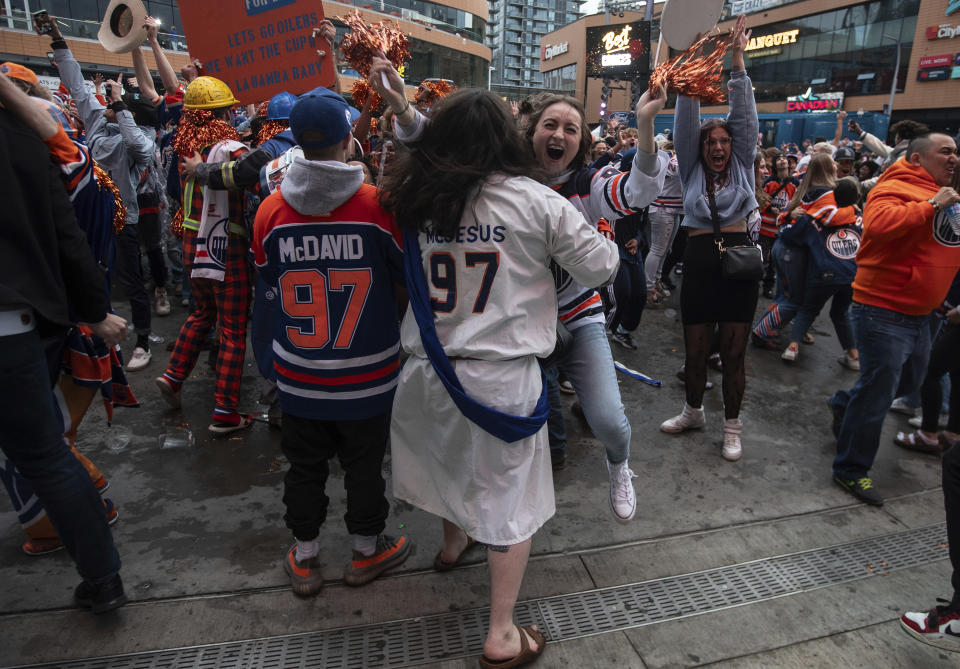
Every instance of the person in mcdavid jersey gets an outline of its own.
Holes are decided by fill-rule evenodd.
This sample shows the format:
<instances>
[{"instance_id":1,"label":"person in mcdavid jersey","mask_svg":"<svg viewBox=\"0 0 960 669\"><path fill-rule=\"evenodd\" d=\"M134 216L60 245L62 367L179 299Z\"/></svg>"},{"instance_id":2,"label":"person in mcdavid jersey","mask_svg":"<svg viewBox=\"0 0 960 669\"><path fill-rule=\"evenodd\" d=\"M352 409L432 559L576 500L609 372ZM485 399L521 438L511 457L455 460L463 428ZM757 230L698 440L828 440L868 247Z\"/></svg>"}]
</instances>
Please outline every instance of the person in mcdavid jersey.
<instances>
[{"instance_id":1,"label":"person in mcdavid jersey","mask_svg":"<svg viewBox=\"0 0 960 669\"><path fill-rule=\"evenodd\" d=\"M283 559L295 594L317 594L324 584L317 540L329 501L325 493L329 459L336 455L344 469L347 501L346 526L353 539L353 555L343 575L348 585L361 585L405 561L413 545L407 537L394 538L383 534L389 509L381 469L389 434L390 412L399 371L399 335L396 287L403 282L400 234L391 216L379 204L375 187L365 184L362 168L345 163L353 141L349 109L342 97L323 88L302 95L290 111L290 128L303 153L290 164L281 186L261 203L255 219L252 248L268 301L275 306L258 312L257 317L272 319L272 358L282 416L281 448L291 464L284 480L285 521L297 541Z\"/></svg>"}]
</instances>

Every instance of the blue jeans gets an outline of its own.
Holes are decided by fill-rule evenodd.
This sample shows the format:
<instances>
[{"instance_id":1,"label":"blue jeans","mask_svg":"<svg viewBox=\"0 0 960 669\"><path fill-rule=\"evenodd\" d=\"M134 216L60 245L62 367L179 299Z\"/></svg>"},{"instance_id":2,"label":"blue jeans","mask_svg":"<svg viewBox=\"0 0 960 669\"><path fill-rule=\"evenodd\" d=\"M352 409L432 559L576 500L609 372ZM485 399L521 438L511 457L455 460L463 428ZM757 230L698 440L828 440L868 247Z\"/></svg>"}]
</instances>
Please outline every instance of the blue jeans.
<instances>
[{"instance_id":1,"label":"blue jeans","mask_svg":"<svg viewBox=\"0 0 960 669\"><path fill-rule=\"evenodd\" d=\"M115 548L103 505L91 479L77 458L72 455L64 438L64 422L49 381L48 367L39 335L36 330L22 334L0 337L0 406L5 407L0 419L0 449L20 472L39 498L83 579L93 584L108 582L120 570L120 558Z\"/></svg>"},{"instance_id":2,"label":"blue jeans","mask_svg":"<svg viewBox=\"0 0 960 669\"><path fill-rule=\"evenodd\" d=\"M573 341L554 366L561 367L575 389L586 419L594 435L605 447L608 460L613 464L619 464L629 457L631 428L623 407L610 346L602 323L588 323L572 331ZM554 417L554 407L551 401L551 418L548 422L548 429L553 443L553 432L558 423ZM562 414L559 425L562 430ZM562 439L565 445L565 433Z\"/></svg>"},{"instance_id":3,"label":"blue jeans","mask_svg":"<svg viewBox=\"0 0 960 669\"><path fill-rule=\"evenodd\" d=\"M882 308L854 303L851 309L861 369L859 379L850 391L839 390L828 400L835 413L842 412L843 418L837 440L837 455L832 466L835 476L845 479L855 479L867 476L875 458L884 420L894 397L913 390L922 382L927 366L931 342L927 316L910 316Z\"/></svg>"},{"instance_id":4,"label":"blue jeans","mask_svg":"<svg viewBox=\"0 0 960 669\"><path fill-rule=\"evenodd\" d=\"M559 388L559 365L550 365L543 368L547 383L548 398L550 407L550 411L547 422L549 447L552 455L564 455L566 450L566 435L563 417L561 398L561 392Z\"/></svg>"},{"instance_id":5,"label":"blue jeans","mask_svg":"<svg viewBox=\"0 0 960 669\"><path fill-rule=\"evenodd\" d=\"M828 299L832 299L829 313L842 349L846 351L854 347L854 339L849 308L852 302L852 286L837 286L807 285L805 289L805 296L803 305L793 321L790 341L800 342L809 329Z\"/></svg>"}]
</instances>

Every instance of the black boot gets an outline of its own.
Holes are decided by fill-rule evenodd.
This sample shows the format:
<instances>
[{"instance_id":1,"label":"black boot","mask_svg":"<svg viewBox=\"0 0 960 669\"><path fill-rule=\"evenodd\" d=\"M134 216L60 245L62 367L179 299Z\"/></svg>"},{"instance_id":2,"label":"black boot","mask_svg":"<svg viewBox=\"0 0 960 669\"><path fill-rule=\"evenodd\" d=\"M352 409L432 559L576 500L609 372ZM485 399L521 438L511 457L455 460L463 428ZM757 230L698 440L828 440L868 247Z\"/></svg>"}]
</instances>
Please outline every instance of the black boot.
<instances>
[{"instance_id":1,"label":"black boot","mask_svg":"<svg viewBox=\"0 0 960 669\"><path fill-rule=\"evenodd\" d=\"M112 579L102 584L96 585L84 581L76 587L74 597L77 604L91 609L94 614L104 613L120 607L128 602L120 575L116 574Z\"/></svg>"}]
</instances>

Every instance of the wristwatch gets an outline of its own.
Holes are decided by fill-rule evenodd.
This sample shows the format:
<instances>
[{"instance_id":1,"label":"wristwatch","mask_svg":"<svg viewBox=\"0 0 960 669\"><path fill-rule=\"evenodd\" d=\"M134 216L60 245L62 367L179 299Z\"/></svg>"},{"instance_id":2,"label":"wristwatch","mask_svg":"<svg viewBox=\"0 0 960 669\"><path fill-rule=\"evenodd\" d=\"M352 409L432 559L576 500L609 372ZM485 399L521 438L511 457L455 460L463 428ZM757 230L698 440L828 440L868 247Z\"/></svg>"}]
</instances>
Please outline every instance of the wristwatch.
<instances>
[{"instance_id":1,"label":"wristwatch","mask_svg":"<svg viewBox=\"0 0 960 669\"><path fill-rule=\"evenodd\" d=\"M927 201L933 206L935 214L939 214L941 210L941 206L932 198Z\"/></svg>"}]
</instances>

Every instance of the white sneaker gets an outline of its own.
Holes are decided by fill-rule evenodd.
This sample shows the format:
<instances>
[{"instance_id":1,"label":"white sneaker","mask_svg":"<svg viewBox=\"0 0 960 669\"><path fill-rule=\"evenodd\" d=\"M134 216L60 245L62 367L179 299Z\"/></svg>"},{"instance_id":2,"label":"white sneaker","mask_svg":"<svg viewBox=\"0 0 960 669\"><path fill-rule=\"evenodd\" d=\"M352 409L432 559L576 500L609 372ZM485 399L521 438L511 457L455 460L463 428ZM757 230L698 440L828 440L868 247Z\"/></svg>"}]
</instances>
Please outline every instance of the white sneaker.
<instances>
[{"instance_id":1,"label":"white sneaker","mask_svg":"<svg viewBox=\"0 0 960 669\"><path fill-rule=\"evenodd\" d=\"M629 467L627 460L614 466L607 460L607 465L610 482L610 491L609 496L610 506L616 520L621 523L627 523L634 517L636 509L636 499L632 481L636 476Z\"/></svg>"},{"instance_id":2,"label":"white sneaker","mask_svg":"<svg viewBox=\"0 0 960 669\"><path fill-rule=\"evenodd\" d=\"M838 360L839 364L853 371L860 371L860 366L859 359L853 358L847 353L844 353Z\"/></svg>"},{"instance_id":3,"label":"white sneaker","mask_svg":"<svg viewBox=\"0 0 960 669\"><path fill-rule=\"evenodd\" d=\"M919 415L920 411L919 408L909 407L901 396L897 398L894 399L888 411L890 411L913 417Z\"/></svg>"},{"instance_id":4,"label":"white sneaker","mask_svg":"<svg viewBox=\"0 0 960 669\"><path fill-rule=\"evenodd\" d=\"M781 355L781 359L785 361L794 362L797 358L799 353L799 349L795 348L790 345L785 349Z\"/></svg>"},{"instance_id":5,"label":"white sneaker","mask_svg":"<svg viewBox=\"0 0 960 669\"><path fill-rule=\"evenodd\" d=\"M158 316L165 316L170 314L171 310L171 306L165 288L161 287L157 287L155 290L155 311Z\"/></svg>"},{"instance_id":6,"label":"white sneaker","mask_svg":"<svg viewBox=\"0 0 960 669\"><path fill-rule=\"evenodd\" d=\"M705 425L705 414L703 408L693 408L686 404L685 405L682 413L674 417L663 422L660 427L661 431L672 434L677 434L692 429L702 429Z\"/></svg>"},{"instance_id":7,"label":"white sneaker","mask_svg":"<svg viewBox=\"0 0 960 669\"><path fill-rule=\"evenodd\" d=\"M740 436L742 432L742 424L740 419L726 419L724 422L724 442L722 450L722 457L731 462L739 460L742 456L742 448Z\"/></svg>"},{"instance_id":8,"label":"white sneaker","mask_svg":"<svg viewBox=\"0 0 960 669\"><path fill-rule=\"evenodd\" d=\"M152 355L150 351L140 347L136 347L129 361L125 367L125 371L132 372L144 369L150 362Z\"/></svg>"}]
</instances>

